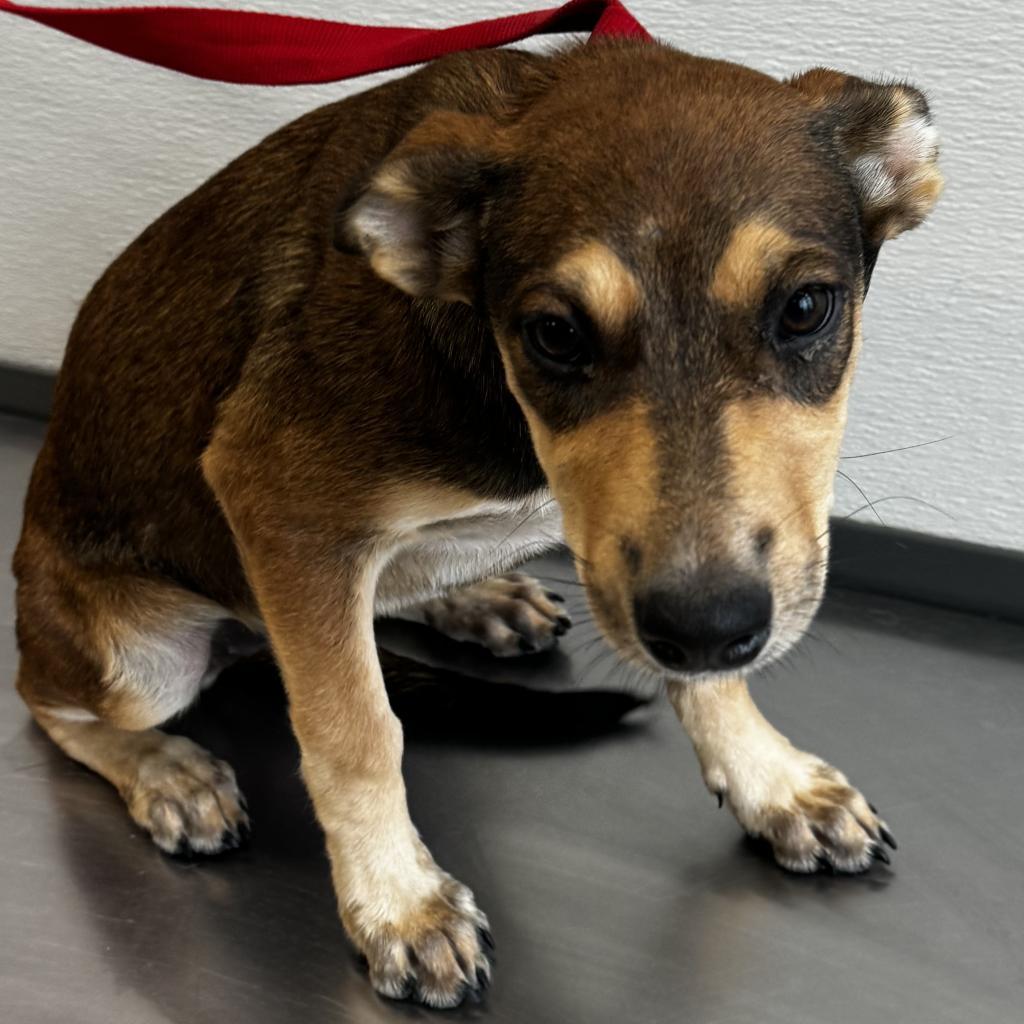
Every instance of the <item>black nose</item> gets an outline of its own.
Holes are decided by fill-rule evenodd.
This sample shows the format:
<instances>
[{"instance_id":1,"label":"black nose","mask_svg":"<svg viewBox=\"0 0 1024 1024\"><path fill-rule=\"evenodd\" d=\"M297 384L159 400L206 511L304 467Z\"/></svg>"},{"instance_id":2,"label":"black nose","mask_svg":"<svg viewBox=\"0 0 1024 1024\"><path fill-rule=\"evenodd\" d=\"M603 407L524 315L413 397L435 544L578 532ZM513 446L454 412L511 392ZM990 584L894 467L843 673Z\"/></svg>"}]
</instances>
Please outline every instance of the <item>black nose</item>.
<instances>
[{"instance_id":1,"label":"black nose","mask_svg":"<svg viewBox=\"0 0 1024 1024\"><path fill-rule=\"evenodd\" d=\"M670 671L694 671L736 668L753 661L764 647L770 635L772 608L772 593L765 584L737 574L705 572L689 580L684 576L659 581L636 596L634 609L639 637L653 658Z\"/></svg>"}]
</instances>

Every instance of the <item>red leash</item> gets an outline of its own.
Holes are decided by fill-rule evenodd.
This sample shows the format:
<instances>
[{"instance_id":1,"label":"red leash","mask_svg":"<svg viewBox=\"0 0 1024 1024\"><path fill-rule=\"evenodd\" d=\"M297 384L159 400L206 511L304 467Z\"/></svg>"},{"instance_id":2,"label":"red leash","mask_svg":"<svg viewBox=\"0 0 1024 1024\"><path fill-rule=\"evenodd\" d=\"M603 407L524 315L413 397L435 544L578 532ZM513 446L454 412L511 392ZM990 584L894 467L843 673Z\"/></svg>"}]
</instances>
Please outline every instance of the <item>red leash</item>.
<instances>
[{"instance_id":1,"label":"red leash","mask_svg":"<svg viewBox=\"0 0 1024 1024\"><path fill-rule=\"evenodd\" d=\"M651 37L619 0L570 0L561 7L519 14L440 29L365 26L309 18L242 11L175 7L85 9L36 7L0 0L0 11L26 18L125 56L201 78L256 85L290 85L328 82L428 61L451 52L504 45L536 34L592 31L592 35Z\"/></svg>"}]
</instances>

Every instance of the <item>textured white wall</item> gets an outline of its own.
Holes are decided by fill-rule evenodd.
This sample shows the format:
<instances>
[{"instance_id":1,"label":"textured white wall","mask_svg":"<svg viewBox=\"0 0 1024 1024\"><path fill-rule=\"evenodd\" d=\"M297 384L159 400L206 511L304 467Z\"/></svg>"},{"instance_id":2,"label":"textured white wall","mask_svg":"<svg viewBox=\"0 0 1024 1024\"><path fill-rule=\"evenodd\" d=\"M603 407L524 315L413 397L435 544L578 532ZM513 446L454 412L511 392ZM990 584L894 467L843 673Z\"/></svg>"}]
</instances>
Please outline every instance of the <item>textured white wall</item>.
<instances>
[{"instance_id":1,"label":"textured white wall","mask_svg":"<svg viewBox=\"0 0 1024 1024\"><path fill-rule=\"evenodd\" d=\"M954 435L941 444L844 463L844 468L875 501L901 495L934 504L947 514L901 498L881 501L876 510L890 524L1024 550L1024 310L1021 299L1024 255L1024 133L1021 129L1021 97L1024 92L1024 3L1014 0L754 0L743 2L633 0L632 9L655 35L695 52L741 61L780 77L822 63L860 74L903 76L927 89L942 135L947 191L930 223L884 250L865 315L866 341L845 450L851 456ZM0 361L55 368L77 304L111 257L170 204L267 132L309 108L367 86L372 79L326 86L272 90L200 82L117 57L26 22L6 17L0 20ZM237 6L357 21L437 25L551 5L555 0L451 0L441 8L429 0L257 0L199 0L202 6ZM852 511L864 503L854 485L839 479L837 512Z\"/></svg>"}]
</instances>

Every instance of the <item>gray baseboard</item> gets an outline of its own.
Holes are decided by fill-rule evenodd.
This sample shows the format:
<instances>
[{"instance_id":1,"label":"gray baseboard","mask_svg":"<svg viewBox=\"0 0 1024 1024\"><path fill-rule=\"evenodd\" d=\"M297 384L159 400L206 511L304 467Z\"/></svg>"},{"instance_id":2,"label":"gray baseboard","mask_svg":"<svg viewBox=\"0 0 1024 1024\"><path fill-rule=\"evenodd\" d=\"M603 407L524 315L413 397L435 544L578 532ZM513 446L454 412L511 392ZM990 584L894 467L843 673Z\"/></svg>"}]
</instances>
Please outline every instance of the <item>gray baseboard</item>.
<instances>
[{"instance_id":1,"label":"gray baseboard","mask_svg":"<svg viewBox=\"0 0 1024 1024\"><path fill-rule=\"evenodd\" d=\"M830 583L841 588L885 594L928 604L1024 623L1024 553L866 523L833 520Z\"/></svg>"},{"instance_id":2,"label":"gray baseboard","mask_svg":"<svg viewBox=\"0 0 1024 1024\"><path fill-rule=\"evenodd\" d=\"M866 523L835 520L832 527L832 564L830 568L831 586L883 594L929 604L1024 623L1024 553L979 545ZM38 419L47 419L51 406L55 374L0 364L0 411Z\"/></svg>"},{"instance_id":3,"label":"gray baseboard","mask_svg":"<svg viewBox=\"0 0 1024 1024\"><path fill-rule=\"evenodd\" d=\"M52 372L15 366L0 362L0 412L12 413L35 419L48 419L52 403L55 376Z\"/></svg>"}]
</instances>

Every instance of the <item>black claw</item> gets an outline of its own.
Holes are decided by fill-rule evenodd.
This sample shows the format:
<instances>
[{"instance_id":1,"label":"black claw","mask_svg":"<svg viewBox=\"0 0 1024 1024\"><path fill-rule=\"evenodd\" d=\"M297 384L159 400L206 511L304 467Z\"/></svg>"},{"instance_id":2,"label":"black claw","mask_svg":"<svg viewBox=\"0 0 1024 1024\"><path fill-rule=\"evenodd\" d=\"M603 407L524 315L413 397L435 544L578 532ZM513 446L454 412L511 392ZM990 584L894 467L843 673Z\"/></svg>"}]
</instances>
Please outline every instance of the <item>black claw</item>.
<instances>
[{"instance_id":1,"label":"black claw","mask_svg":"<svg viewBox=\"0 0 1024 1024\"><path fill-rule=\"evenodd\" d=\"M553 628L553 632L556 637L561 637L566 633L569 627L560 620L558 620Z\"/></svg>"},{"instance_id":2,"label":"black claw","mask_svg":"<svg viewBox=\"0 0 1024 1024\"><path fill-rule=\"evenodd\" d=\"M868 807L872 812L873 813L877 815L878 814L878 810L876 806L870 803L868 803Z\"/></svg>"},{"instance_id":3,"label":"black claw","mask_svg":"<svg viewBox=\"0 0 1024 1024\"><path fill-rule=\"evenodd\" d=\"M478 990L482 993L487 991L491 982L490 974L482 968L477 968L476 973L476 982Z\"/></svg>"},{"instance_id":4,"label":"black claw","mask_svg":"<svg viewBox=\"0 0 1024 1024\"><path fill-rule=\"evenodd\" d=\"M563 632L572 626L572 621L570 617L566 615L562 615L557 618L557 625L563 627Z\"/></svg>"},{"instance_id":5,"label":"black claw","mask_svg":"<svg viewBox=\"0 0 1024 1024\"><path fill-rule=\"evenodd\" d=\"M478 1004L481 1002L482 994L478 986L468 981L462 981L458 994L458 1003L460 1004L467 1001L471 1003Z\"/></svg>"},{"instance_id":6,"label":"black claw","mask_svg":"<svg viewBox=\"0 0 1024 1024\"><path fill-rule=\"evenodd\" d=\"M724 793L720 791L715 794L717 800L718 808L721 809L724 804Z\"/></svg>"},{"instance_id":7,"label":"black claw","mask_svg":"<svg viewBox=\"0 0 1024 1024\"><path fill-rule=\"evenodd\" d=\"M492 934L488 928L481 928L478 930L480 939L486 948L493 952L495 949L495 941Z\"/></svg>"},{"instance_id":8,"label":"black claw","mask_svg":"<svg viewBox=\"0 0 1024 1024\"><path fill-rule=\"evenodd\" d=\"M830 875L834 875L836 871L835 867L829 859L823 854L818 854L816 857L816 861L819 869Z\"/></svg>"},{"instance_id":9,"label":"black claw","mask_svg":"<svg viewBox=\"0 0 1024 1024\"><path fill-rule=\"evenodd\" d=\"M887 865L892 864L888 854L882 846L875 844L872 849L872 854L873 858L882 862Z\"/></svg>"},{"instance_id":10,"label":"black claw","mask_svg":"<svg viewBox=\"0 0 1024 1024\"><path fill-rule=\"evenodd\" d=\"M548 600L558 603L565 603L565 598L560 594L556 592L552 591L546 591L546 596Z\"/></svg>"},{"instance_id":11,"label":"black claw","mask_svg":"<svg viewBox=\"0 0 1024 1024\"><path fill-rule=\"evenodd\" d=\"M527 638L520 636L518 643L519 649L524 653L533 653L537 651L537 646Z\"/></svg>"},{"instance_id":12,"label":"black claw","mask_svg":"<svg viewBox=\"0 0 1024 1024\"><path fill-rule=\"evenodd\" d=\"M183 863L195 863L198 859L197 851L193 848L187 838L181 838L174 850L170 854L171 857Z\"/></svg>"},{"instance_id":13,"label":"black claw","mask_svg":"<svg viewBox=\"0 0 1024 1024\"><path fill-rule=\"evenodd\" d=\"M397 998L405 1000L411 998L416 994L417 984L417 979L415 975L410 973L405 975Z\"/></svg>"},{"instance_id":14,"label":"black claw","mask_svg":"<svg viewBox=\"0 0 1024 1024\"><path fill-rule=\"evenodd\" d=\"M879 830L882 838L885 843L894 850L898 850L898 845L894 837L887 827L881 825Z\"/></svg>"}]
</instances>

